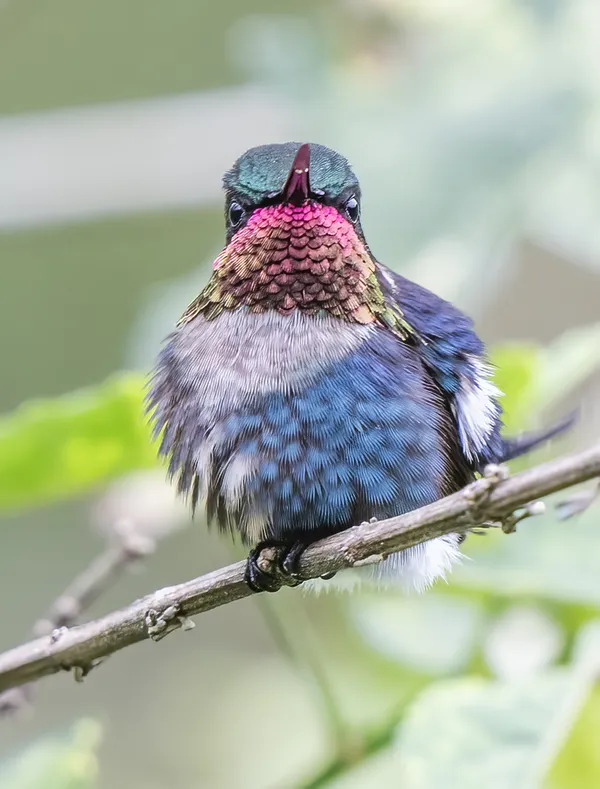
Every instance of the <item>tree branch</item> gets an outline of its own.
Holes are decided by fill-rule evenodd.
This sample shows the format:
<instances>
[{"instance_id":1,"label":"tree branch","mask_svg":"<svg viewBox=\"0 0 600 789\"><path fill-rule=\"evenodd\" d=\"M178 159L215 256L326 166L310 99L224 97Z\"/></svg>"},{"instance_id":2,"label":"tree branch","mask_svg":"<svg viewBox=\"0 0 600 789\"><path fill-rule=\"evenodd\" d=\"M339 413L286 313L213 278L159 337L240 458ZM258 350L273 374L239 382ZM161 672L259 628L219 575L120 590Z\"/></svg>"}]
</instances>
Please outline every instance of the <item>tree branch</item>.
<instances>
[{"instance_id":1,"label":"tree branch","mask_svg":"<svg viewBox=\"0 0 600 789\"><path fill-rule=\"evenodd\" d=\"M362 524L327 538L309 547L303 555L300 564L301 578L308 579L347 568L378 562L390 554L447 533L465 530L490 521L515 523L514 512L534 499L600 476L600 444L588 450L541 465L505 479L481 478L461 491L410 513L383 521ZM0 655L0 690L18 686L64 670L74 670L80 679L101 659L135 643L149 639L158 640L179 627L188 628L194 626L189 617L253 594L244 581L245 562L239 562L190 581L159 590L99 619L68 629L55 630L50 636L42 637ZM273 562L275 558L265 550L260 561Z\"/></svg>"},{"instance_id":2,"label":"tree branch","mask_svg":"<svg viewBox=\"0 0 600 789\"><path fill-rule=\"evenodd\" d=\"M155 541L138 533L129 520L115 525L112 531L112 543L82 571L53 603L46 616L36 622L33 628L33 634L39 636L50 636L55 631L75 625L81 616L113 583L124 571L155 550ZM29 682L18 687L12 687L0 693L0 716L18 711L29 704L32 697L33 683Z\"/></svg>"}]
</instances>

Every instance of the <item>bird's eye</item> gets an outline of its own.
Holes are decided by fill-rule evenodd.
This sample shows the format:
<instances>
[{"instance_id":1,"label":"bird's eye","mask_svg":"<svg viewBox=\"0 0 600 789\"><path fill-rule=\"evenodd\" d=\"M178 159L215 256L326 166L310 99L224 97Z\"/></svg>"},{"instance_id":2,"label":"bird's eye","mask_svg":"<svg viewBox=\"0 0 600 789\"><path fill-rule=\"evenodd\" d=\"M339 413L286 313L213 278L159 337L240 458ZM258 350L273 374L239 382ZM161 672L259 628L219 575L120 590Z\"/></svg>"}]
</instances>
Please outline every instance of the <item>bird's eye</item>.
<instances>
[{"instance_id":1,"label":"bird's eye","mask_svg":"<svg viewBox=\"0 0 600 789\"><path fill-rule=\"evenodd\" d=\"M229 221L232 227L235 227L240 224L244 216L245 212L241 205L235 201L232 201L229 207L228 212Z\"/></svg>"},{"instance_id":2,"label":"bird's eye","mask_svg":"<svg viewBox=\"0 0 600 789\"><path fill-rule=\"evenodd\" d=\"M346 202L344 207L347 215L350 221L354 224L358 221L360 211L358 202L356 198L352 195Z\"/></svg>"}]
</instances>

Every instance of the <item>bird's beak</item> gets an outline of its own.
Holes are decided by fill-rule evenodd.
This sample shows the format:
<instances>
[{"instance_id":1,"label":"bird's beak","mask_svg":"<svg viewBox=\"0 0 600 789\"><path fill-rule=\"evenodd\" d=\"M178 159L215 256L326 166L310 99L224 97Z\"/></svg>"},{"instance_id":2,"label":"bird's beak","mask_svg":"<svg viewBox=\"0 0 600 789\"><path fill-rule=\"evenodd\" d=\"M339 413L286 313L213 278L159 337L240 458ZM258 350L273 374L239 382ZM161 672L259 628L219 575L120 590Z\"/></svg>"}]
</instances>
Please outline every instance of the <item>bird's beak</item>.
<instances>
[{"instance_id":1,"label":"bird's beak","mask_svg":"<svg viewBox=\"0 0 600 789\"><path fill-rule=\"evenodd\" d=\"M285 202L299 205L309 199L310 191L310 180L309 176L310 162L310 148L309 144L302 144L298 150L293 161L287 180L283 190L283 197Z\"/></svg>"}]
</instances>

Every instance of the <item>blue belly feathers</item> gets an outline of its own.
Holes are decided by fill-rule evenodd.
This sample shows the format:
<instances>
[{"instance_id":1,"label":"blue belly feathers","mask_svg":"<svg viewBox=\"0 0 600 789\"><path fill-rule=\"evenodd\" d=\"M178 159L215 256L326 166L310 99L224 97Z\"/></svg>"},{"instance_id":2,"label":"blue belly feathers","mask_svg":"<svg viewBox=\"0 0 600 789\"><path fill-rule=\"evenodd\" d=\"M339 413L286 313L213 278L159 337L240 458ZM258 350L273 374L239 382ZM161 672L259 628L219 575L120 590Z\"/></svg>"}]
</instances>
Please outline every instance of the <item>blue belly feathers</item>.
<instances>
[{"instance_id":1,"label":"blue belly feathers","mask_svg":"<svg viewBox=\"0 0 600 789\"><path fill-rule=\"evenodd\" d=\"M248 543L264 539L289 539L338 531L372 517L383 518L410 511L459 488L470 475L456 448L459 441L441 392L430 376L416 351L383 329L368 327L359 334L354 326L333 326L337 335L328 339L337 345L325 354L317 332L329 332L329 319L301 318L297 334L289 331L292 319L275 315L272 321L289 322L280 335L270 325L271 351L253 343L252 328L255 315L237 317L234 330L245 334L244 358L228 372L231 357L216 333L176 334L162 355L153 390L161 395L157 415L158 428L166 426L162 451L171 455L171 472L180 476L180 489L206 504L209 519L216 519L221 527L239 530ZM221 377L198 370L198 380L177 380L189 367L190 348L202 341L197 364L226 366ZM290 371L285 354L303 355L306 363ZM253 380L238 365L251 364ZM179 393L169 400L162 395L168 390ZM229 338L235 321L230 317Z\"/></svg>"}]
</instances>

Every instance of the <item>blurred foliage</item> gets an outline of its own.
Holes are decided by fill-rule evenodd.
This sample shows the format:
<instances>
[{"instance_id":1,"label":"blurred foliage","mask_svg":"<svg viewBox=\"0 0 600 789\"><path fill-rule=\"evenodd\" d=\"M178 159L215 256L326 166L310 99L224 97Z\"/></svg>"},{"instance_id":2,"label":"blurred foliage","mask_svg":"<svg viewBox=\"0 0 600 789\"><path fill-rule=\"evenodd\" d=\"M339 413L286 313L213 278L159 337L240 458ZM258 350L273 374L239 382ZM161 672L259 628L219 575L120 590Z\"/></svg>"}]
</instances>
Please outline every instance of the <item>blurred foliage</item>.
<instances>
[{"instance_id":1,"label":"blurred foliage","mask_svg":"<svg viewBox=\"0 0 600 789\"><path fill-rule=\"evenodd\" d=\"M0 767L0 789L92 789L96 785L97 765L96 753L100 740L100 728L92 721L86 720L76 724L69 735L44 739Z\"/></svg>"},{"instance_id":2,"label":"blurred foliage","mask_svg":"<svg viewBox=\"0 0 600 789\"><path fill-rule=\"evenodd\" d=\"M548 789L570 789L574 787L591 787L600 786L600 749L598 745L598 733L600 729L600 683L596 680L584 702L581 710L569 733L566 741L559 750L548 776Z\"/></svg>"},{"instance_id":3,"label":"blurred foliage","mask_svg":"<svg viewBox=\"0 0 600 789\"><path fill-rule=\"evenodd\" d=\"M532 344L511 344L495 348L492 353L492 360L496 368L495 381L505 396L502 401L504 411L503 420L509 432L529 427L533 416L537 422L551 408L577 390L581 384L600 367L600 324L571 329L545 348Z\"/></svg>"},{"instance_id":4,"label":"blurred foliage","mask_svg":"<svg viewBox=\"0 0 600 789\"><path fill-rule=\"evenodd\" d=\"M427 595L404 598L363 593L350 607L350 612L357 629L366 640L388 657L416 671L424 672L430 675L455 673L468 668L480 637L486 614L484 606L477 600L450 596L433 592Z\"/></svg>"},{"instance_id":5,"label":"blurred foliage","mask_svg":"<svg viewBox=\"0 0 600 789\"><path fill-rule=\"evenodd\" d=\"M577 650L571 665L549 669L533 677L509 681L487 680L472 677L435 683L410 708L400 729L398 740L400 785L405 789L436 789L445 785L448 775L452 775L452 785L467 789L541 786L550 769L553 783L566 775L565 787L596 786L599 778L597 746L587 725L597 723L597 685L590 667L597 668L600 649L599 630L596 622L584 632L585 650ZM553 768L555 752L566 736L568 740Z\"/></svg>"},{"instance_id":6,"label":"blurred foliage","mask_svg":"<svg viewBox=\"0 0 600 789\"><path fill-rule=\"evenodd\" d=\"M42 109L146 97L179 92L209 89L232 82L236 74L221 42L239 10L236 3L200 4L192 0L172 0L167 4L158 0L105 0L101 3L82 3L77 0L54 0L52 7L37 3L7 2L0 5L0 113L16 113ZM253 0L254 11L268 12L278 10L277 0ZM177 57L173 57L173 43L177 41ZM106 59L107 48L112 56Z\"/></svg>"},{"instance_id":7,"label":"blurred foliage","mask_svg":"<svg viewBox=\"0 0 600 789\"><path fill-rule=\"evenodd\" d=\"M473 560L465 563L456 571L453 582L468 589L474 588L509 597L534 597L543 599L600 606L600 589L597 581L600 576L600 530L598 526L598 507L594 506L572 521L560 522L553 512L521 529L510 540L502 539L500 535L490 534L483 539L469 541L468 552Z\"/></svg>"},{"instance_id":8,"label":"blurred foliage","mask_svg":"<svg viewBox=\"0 0 600 789\"><path fill-rule=\"evenodd\" d=\"M0 419L0 509L46 502L62 497L78 495L133 469L148 468L156 463L156 452L151 444L143 407L143 378L133 373L111 378L99 386L54 399L32 401L22 405L13 413Z\"/></svg>"},{"instance_id":9,"label":"blurred foliage","mask_svg":"<svg viewBox=\"0 0 600 789\"><path fill-rule=\"evenodd\" d=\"M399 784L405 789L437 789L444 786L445 776L452 775L452 785L466 789L478 789L483 786L493 789L505 789L510 786L527 787L540 785L531 780L537 753L544 745L544 735L561 705L568 688L568 673L557 669L534 678L510 683L471 677L436 683L426 690L408 712L399 737Z\"/></svg>"},{"instance_id":10,"label":"blurred foliage","mask_svg":"<svg viewBox=\"0 0 600 789\"><path fill-rule=\"evenodd\" d=\"M561 3L508 0L450 0L440 3L399 0L341 0L332 7L324 6L318 19L279 19L256 17L239 22L231 48L242 65L252 64L257 78L279 91L287 102L296 98L303 108L297 119L298 137L318 140L344 152L356 167L365 197L364 227L375 251L387 264L402 268L480 315L502 281L515 271L515 244L523 237L534 238L549 248L561 248L573 263L597 269L600 259L600 227L597 218L600 207L600 148L597 143L600 120L600 82L596 66L600 5L583 0Z\"/></svg>"}]
</instances>

